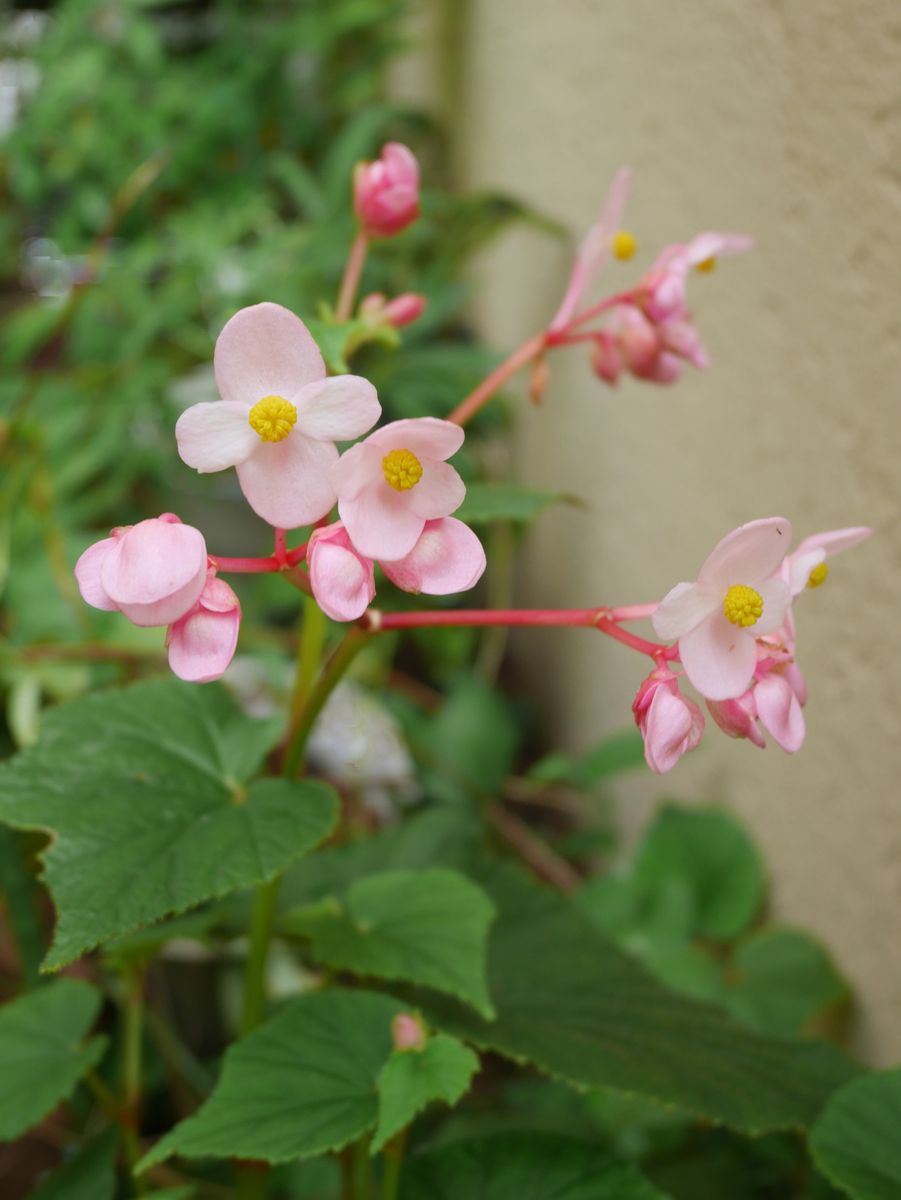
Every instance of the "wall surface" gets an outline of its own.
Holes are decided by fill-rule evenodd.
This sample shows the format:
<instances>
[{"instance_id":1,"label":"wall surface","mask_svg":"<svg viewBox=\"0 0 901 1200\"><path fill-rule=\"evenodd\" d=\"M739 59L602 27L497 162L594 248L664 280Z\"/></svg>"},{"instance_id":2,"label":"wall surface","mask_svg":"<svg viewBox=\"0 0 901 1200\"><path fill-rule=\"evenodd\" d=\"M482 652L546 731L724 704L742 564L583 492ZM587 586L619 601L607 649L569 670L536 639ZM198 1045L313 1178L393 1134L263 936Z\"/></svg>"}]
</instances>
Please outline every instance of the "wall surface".
<instances>
[{"instance_id":1,"label":"wall surface","mask_svg":"<svg viewBox=\"0 0 901 1200\"><path fill-rule=\"evenodd\" d=\"M637 173L627 224L641 239L640 270L662 244L707 228L750 231L758 250L692 281L692 301L714 365L667 390L629 381L610 391L594 379L579 351L556 356L545 405L520 410L517 471L521 481L576 492L587 500L587 510L548 512L531 535L519 599L532 604L585 605L652 600L695 571L717 538L744 520L778 513L792 519L799 535L846 524L871 523L878 537L834 563L828 584L801 597L800 654L810 687L807 744L796 757L727 740L710 722L703 746L664 781L648 777L626 784L619 799L623 821L634 833L661 794L731 804L751 826L771 867L776 912L823 935L859 992L859 1047L873 1062L901 1059L901 731L899 727L901 418L901 9L890 1L710 0L469 0L452 0L451 20L457 27L456 158L465 185L501 186L562 220L573 236L566 246L536 232L516 232L484 265L482 322L493 343L507 349L548 320L562 288L573 243L595 213L614 169L627 162ZM627 723L632 695L646 668L635 655L586 631L530 633L524 660L541 687L547 719L568 746L579 747ZM632 279L635 266L612 265L609 288Z\"/></svg>"}]
</instances>

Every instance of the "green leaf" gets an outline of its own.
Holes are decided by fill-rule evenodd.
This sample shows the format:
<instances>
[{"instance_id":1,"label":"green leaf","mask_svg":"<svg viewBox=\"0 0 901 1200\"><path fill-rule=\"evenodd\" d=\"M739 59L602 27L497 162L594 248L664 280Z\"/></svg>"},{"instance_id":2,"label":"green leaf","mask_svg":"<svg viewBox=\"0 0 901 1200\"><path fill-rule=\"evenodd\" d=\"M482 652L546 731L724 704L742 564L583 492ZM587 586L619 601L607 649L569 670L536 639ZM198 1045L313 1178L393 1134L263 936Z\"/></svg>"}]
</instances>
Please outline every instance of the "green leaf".
<instances>
[{"instance_id":1,"label":"green leaf","mask_svg":"<svg viewBox=\"0 0 901 1200\"><path fill-rule=\"evenodd\" d=\"M545 783L558 783L586 790L627 771L645 766L644 743L638 731L633 729L606 737L585 753L577 756L555 752L544 757L530 769L529 778Z\"/></svg>"},{"instance_id":2,"label":"green leaf","mask_svg":"<svg viewBox=\"0 0 901 1200\"><path fill-rule=\"evenodd\" d=\"M842 1088L831 1100L814 1128L810 1143L815 1163L824 1174L856 1200L897 1200L901 1193L901 1067L861 1076Z\"/></svg>"},{"instance_id":3,"label":"green leaf","mask_svg":"<svg viewBox=\"0 0 901 1200\"><path fill-rule=\"evenodd\" d=\"M732 966L737 977L726 995L726 1002L731 1011L757 1027L773 1033L794 1034L804 1032L822 1014L847 1000L850 990L823 947L807 934L790 928L766 928L754 934L739 945Z\"/></svg>"},{"instance_id":4,"label":"green leaf","mask_svg":"<svg viewBox=\"0 0 901 1200\"><path fill-rule=\"evenodd\" d=\"M59 913L54 941L43 968L55 969L102 942L218 896L267 880L325 839L334 825L339 803L326 784L267 779L246 785L278 734L272 723L248 719L219 686L197 687L169 680L145 683L83 699L48 712L39 744L19 754L0 773L0 820L20 828L47 830L53 840L44 854L45 877Z\"/></svg>"},{"instance_id":5,"label":"green leaf","mask_svg":"<svg viewBox=\"0 0 901 1200\"><path fill-rule=\"evenodd\" d=\"M579 504L578 499L563 493L544 491L509 483L469 483L467 487L466 496L455 516L469 524L477 525L503 520L525 523L531 521L545 509L554 503Z\"/></svg>"},{"instance_id":6,"label":"green leaf","mask_svg":"<svg viewBox=\"0 0 901 1200\"><path fill-rule=\"evenodd\" d=\"M410 1124L416 1115L432 1101L440 1100L451 1106L455 1105L468 1090L472 1077L479 1070L479 1059L475 1053L455 1038L445 1034L438 1034L430 1039L422 1050L395 1051L383 1068L378 1078L379 1106L378 1124L372 1146L373 1155L381 1150L385 1143Z\"/></svg>"},{"instance_id":7,"label":"green leaf","mask_svg":"<svg viewBox=\"0 0 901 1200\"><path fill-rule=\"evenodd\" d=\"M454 803L469 796L494 797L512 768L520 738L517 722L503 698L483 681L471 675L457 681L440 709L423 729L420 746L429 792L438 799Z\"/></svg>"},{"instance_id":8,"label":"green leaf","mask_svg":"<svg viewBox=\"0 0 901 1200\"><path fill-rule=\"evenodd\" d=\"M115 1161L119 1135L115 1129L110 1129L84 1146L73 1158L58 1169L43 1182L32 1195L31 1200L113 1200L116 1188Z\"/></svg>"},{"instance_id":9,"label":"green leaf","mask_svg":"<svg viewBox=\"0 0 901 1200\"><path fill-rule=\"evenodd\" d=\"M664 1200L663 1195L642 1178L634 1166L620 1162L594 1144L544 1133L533 1132L495 1135L484 1139L462 1141L410 1158L404 1163L399 1200L514 1200Z\"/></svg>"},{"instance_id":10,"label":"green leaf","mask_svg":"<svg viewBox=\"0 0 901 1200\"><path fill-rule=\"evenodd\" d=\"M6 914L17 945L24 979L29 987L35 987L39 981L39 965L44 953L45 937L39 913L40 890L25 860L26 837L0 825L0 895L6 899Z\"/></svg>"},{"instance_id":11,"label":"green leaf","mask_svg":"<svg viewBox=\"0 0 901 1200\"><path fill-rule=\"evenodd\" d=\"M140 1171L176 1153L186 1157L245 1158L276 1162L312 1157L355 1141L376 1124L378 1113L377 1079L392 1050L391 1021L403 1009L399 1002L380 994L334 990L306 995L286 1005L277 1015L226 1051L221 1079L199 1111L175 1127L140 1161Z\"/></svg>"},{"instance_id":12,"label":"green leaf","mask_svg":"<svg viewBox=\"0 0 901 1200\"><path fill-rule=\"evenodd\" d=\"M85 1041L100 1008L100 995L95 989L79 981L63 977L0 1007L0 1060L3 1064L3 1086L0 1090L0 1140L12 1140L40 1121L60 1102L71 1094L82 1075L100 1060L107 1040L99 1036Z\"/></svg>"},{"instance_id":13,"label":"green leaf","mask_svg":"<svg viewBox=\"0 0 901 1200\"><path fill-rule=\"evenodd\" d=\"M660 812L645 835L637 853L634 869L635 878L648 889L657 889L669 879L685 880L693 890L696 904L695 931L701 936L729 940L743 932L755 917L762 903L764 890L763 870L757 850L737 821L727 812L716 809L689 809L667 805Z\"/></svg>"},{"instance_id":14,"label":"green leaf","mask_svg":"<svg viewBox=\"0 0 901 1200\"><path fill-rule=\"evenodd\" d=\"M420 984L456 996L490 1018L493 1012L485 978L487 932L494 915L494 907L480 887L456 872L437 868L420 871L394 871L368 876L351 885L343 898L284 915L281 928L311 939L314 959L361 975Z\"/></svg>"},{"instance_id":15,"label":"green leaf","mask_svg":"<svg viewBox=\"0 0 901 1200\"><path fill-rule=\"evenodd\" d=\"M829 1045L767 1036L749 1030L718 1009L669 991L614 945L569 900L536 885L511 868L496 870L481 880L499 908L489 941L488 982L497 1013L496 1022L485 1021L450 1001L419 995L416 1001L438 1028L579 1085L605 1085L637 1093L751 1132L810 1125L832 1091L854 1075L856 1067Z\"/></svg>"}]
</instances>

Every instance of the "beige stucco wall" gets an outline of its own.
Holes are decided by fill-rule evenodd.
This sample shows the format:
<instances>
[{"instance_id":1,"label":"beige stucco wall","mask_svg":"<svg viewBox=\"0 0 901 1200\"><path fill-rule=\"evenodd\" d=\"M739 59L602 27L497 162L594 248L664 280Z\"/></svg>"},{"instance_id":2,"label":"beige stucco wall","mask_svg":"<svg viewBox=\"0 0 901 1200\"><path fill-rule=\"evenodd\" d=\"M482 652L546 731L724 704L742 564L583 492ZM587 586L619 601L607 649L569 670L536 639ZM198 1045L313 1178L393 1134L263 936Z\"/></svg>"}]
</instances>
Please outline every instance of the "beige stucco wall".
<instances>
[{"instance_id":1,"label":"beige stucco wall","mask_svg":"<svg viewBox=\"0 0 901 1200\"><path fill-rule=\"evenodd\" d=\"M861 997L860 1049L875 1062L901 1059L901 730L899 726L901 547L898 530L901 370L901 11L895 3L840 0L564 0L452 0L447 11L458 28L455 158L465 186L499 185L563 220L575 237L593 216L615 167L628 162L637 172L628 224L642 239L641 268L660 245L710 227L751 231L759 249L692 283L696 312L715 364L668 391L627 381L613 392L595 381L578 351L556 357L545 406L520 411L517 468L521 480L582 494L589 509L545 514L529 540L519 599L532 604L579 605L651 600L694 571L720 534L756 516L786 514L800 533L865 521L878 527L878 539L835 562L827 586L803 596L799 644L811 691L807 745L795 758L729 741L711 724L702 747L663 782L646 776L619 789L622 820L634 831L660 795L726 801L750 823L772 869L774 905L780 916L818 931L833 948ZM602 637L577 631L529 633L525 662L539 688L548 722L567 745L577 748L624 724L645 664ZM496 345L507 348L548 319L565 278L566 251L536 232L511 235L483 266L482 325ZM628 268L615 266L609 280L625 280Z\"/></svg>"}]
</instances>

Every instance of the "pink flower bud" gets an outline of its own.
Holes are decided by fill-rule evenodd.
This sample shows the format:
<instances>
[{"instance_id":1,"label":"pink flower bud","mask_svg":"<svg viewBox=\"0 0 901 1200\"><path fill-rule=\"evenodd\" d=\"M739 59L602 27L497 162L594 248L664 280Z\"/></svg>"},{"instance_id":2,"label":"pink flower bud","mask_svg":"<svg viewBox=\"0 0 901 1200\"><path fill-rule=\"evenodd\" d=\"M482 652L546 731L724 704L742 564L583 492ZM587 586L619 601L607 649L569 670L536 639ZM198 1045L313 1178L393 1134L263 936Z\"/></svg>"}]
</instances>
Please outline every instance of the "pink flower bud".
<instances>
[{"instance_id":1,"label":"pink flower bud","mask_svg":"<svg viewBox=\"0 0 901 1200\"><path fill-rule=\"evenodd\" d=\"M417 321L424 311L426 306L426 299L423 295L415 293L404 293L392 299L385 307L384 313L391 325L397 329Z\"/></svg>"},{"instance_id":2,"label":"pink flower bud","mask_svg":"<svg viewBox=\"0 0 901 1200\"><path fill-rule=\"evenodd\" d=\"M336 522L325 528L315 530L308 545L307 554L312 591L317 604L328 616L337 621L351 621L361 616L375 596L373 561L356 551L342 523Z\"/></svg>"},{"instance_id":3,"label":"pink flower bud","mask_svg":"<svg viewBox=\"0 0 901 1200\"><path fill-rule=\"evenodd\" d=\"M241 617L240 602L231 587L210 572L198 601L190 611L170 626L167 635L169 665L175 675L188 682L203 683L219 678L225 671L230 663L236 647Z\"/></svg>"},{"instance_id":4,"label":"pink flower bud","mask_svg":"<svg viewBox=\"0 0 901 1200\"><path fill-rule=\"evenodd\" d=\"M427 1041L427 1034L421 1018L417 1014L399 1013L392 1019L392 1038L395 1051L420 1051L424 1049Z\"/></svg>"},{"instance_id":5,"label":"pink flower bud","mask_svg":"<svg viewBox=\"0 0 901 1200\"><path fill-rule=\"evenodd\" d=\"M614 339L605 331L601 331L593 343L591 353L591 360L592 368L601 380L611 385L616 385L623 368L622 360L618 351L614 344Z\"/></svg>"},{"instance_id":6,"label":"pink flower bud","mask_svg":"<svg viewBox=\"0 0 901 1200\"><path fill-rule=\"evenodd\" d=\"M143 521L134 526L114 529L110 537L92 545L80 557L75 568L75 575L83 599L95 608L122 612L135 625L148 627L168 625L178 620L193 608L203 590L207 576L207 551L202 533L190 526L184 525L175 514L166 513L159 517Z\"/></svg>"},{"instance_id":7,"label":"pink flower bud","mask_svg":"<svg viewBox=\"0 0 901 1200\"><path fill-rule=\"evenodd\" d=\"M717 725L730 737L747 739L760 748L765 748L765 739L757 723L757 709L754 697L754 688L752 687L739 697L722 701L707 701L707 709Z\"/></svg>"},{"instance_id":8,"label":"pink flower bud","mask_svg":"<svg viewBox=\"0 0 901 1200\"><path fill-rule=\"evenodd\" d=\"M635 719L645 743L645 757L650 769L656 773L664 773L672 769L683 755L698 745L705 726L704 718L697 704L680 693L677 676L666 667L659 667L641 684L632 706Z\"/></svg>"},{"instance_id":9,"label":"pink flower bud","mask_svg":"<svg viewBox=\"0 0 901 1200\"><path fill-rule=\"evenodd\" d=\"M363 232L370 237L390 237L402 231L416 219L419 213L419 174L417 160L407 147L398 143L389 143L383 147L380 158L374 162L357 163L354 174L354 198L355 210Z\"/></svg>"}]
</instances>

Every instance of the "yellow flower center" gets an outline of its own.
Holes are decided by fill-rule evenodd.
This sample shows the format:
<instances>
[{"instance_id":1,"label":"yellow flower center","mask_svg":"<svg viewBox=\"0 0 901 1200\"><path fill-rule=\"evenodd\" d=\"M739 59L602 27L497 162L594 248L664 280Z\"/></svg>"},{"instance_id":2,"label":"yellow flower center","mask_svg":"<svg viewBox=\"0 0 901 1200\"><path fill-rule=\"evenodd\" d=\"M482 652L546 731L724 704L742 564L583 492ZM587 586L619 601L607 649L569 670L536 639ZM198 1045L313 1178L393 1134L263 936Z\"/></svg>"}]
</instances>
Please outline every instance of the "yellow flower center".
<instances>
[{"instance_id":1,"label":"yellow flower center","mask_svg":"<svg viewBox=\"0 0 901 1200\"><path fill-rule=\"evenodd\" d=\"M401 492L413 488L421 479L423 472L422 465L416 456L408 449L394 449L382 458L382 469L385 480L394 490Z\"/></svg>"},{"instance_id":2,"label":"yellow flower center","mask_svg":"<svg viewBox=\"0 0 901 1200\"><path fill-rule=\"evenodd\" d=\"M249 423L262 440L268 442L279 442L285 439L290 433L297 420L297 408L281 396L269 395L257 402L250 411L248 418Z\"/></svg>"},{"instance_id":3,"label":"yellow flower center","mask_svg":"<svg viewBox=\"0 0 901 1200\"><path fill-rule=\"evenodd\" d=\"M621 261L627 261L631 259L637 251L638 245L637 240L633 234L625 230L619 230L614 235L612 241L612 250L615 258Z\"/></svg>"},{"instance_id":4,"label":"yellow flower center","mask_svg":"<svg viewBox=\"0 0 901 1200\"><path fill-rule=\"evenodd\" d=\"M754 589L749 586L740 584L730 586L725 596L723 606L724 615L734 625L745 628L752 626L760 619L764 608L762 596Z\"/></svg>"},{"instance_id":5,"label":"yellow flower center","mask_svg":"<svg viewBox=\"0 0 901 1200\"><path fill-rule=\"evenodd\" d=\"M830 571L826 562L823 562L811 569L806 586L809 588L815 588L821 586L825 581Z\"/></svg>"},{"instance_id":6,"label":"yellow flower center","mask_svg":"<svg viewBox=\"0 0 901 1200\"><path fill-rule=\"evenodd\" d=\"M696 270L700 273L709 273L714 270L717 261L715 256L710 256L696 264Z\"/></svg>"}]
</instances>

